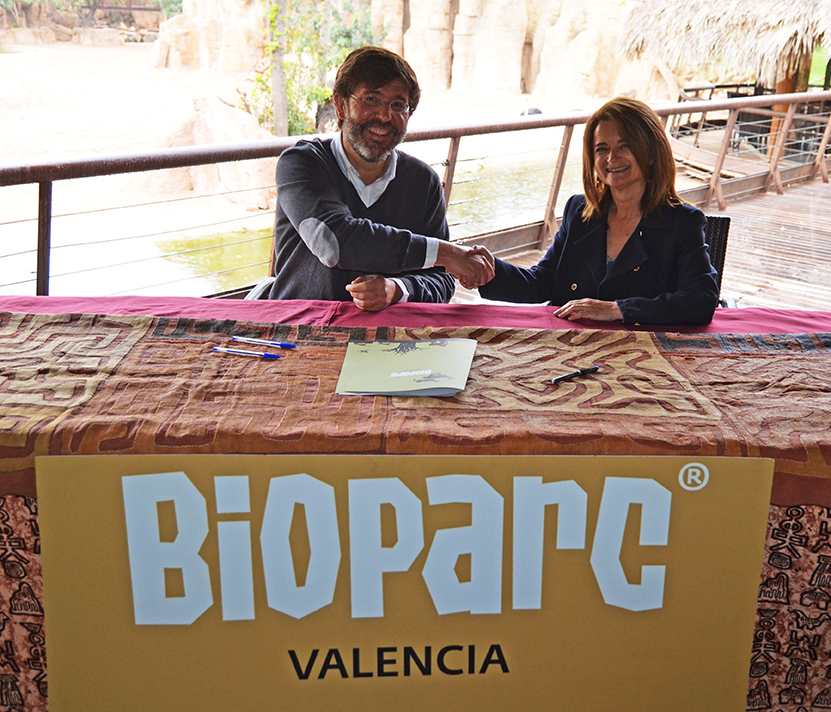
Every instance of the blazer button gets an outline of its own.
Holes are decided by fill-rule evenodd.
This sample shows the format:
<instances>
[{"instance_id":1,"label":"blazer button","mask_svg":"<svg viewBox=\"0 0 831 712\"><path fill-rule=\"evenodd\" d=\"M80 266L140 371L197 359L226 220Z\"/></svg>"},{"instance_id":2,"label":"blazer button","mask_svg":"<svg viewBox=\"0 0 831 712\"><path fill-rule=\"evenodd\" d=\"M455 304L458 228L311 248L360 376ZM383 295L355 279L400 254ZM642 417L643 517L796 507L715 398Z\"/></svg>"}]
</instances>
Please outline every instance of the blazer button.
<instances>
[{"instance_id":1,"label":"blazer button","mask_svg":"<svg viewBox=\"0 0 831 712\"><path fill-rule=\"evenodd\" d=\"M579 286L575 283L571 285L571 289L572 291L576 291L578 287Z\"/></svg>"}]
</instances>

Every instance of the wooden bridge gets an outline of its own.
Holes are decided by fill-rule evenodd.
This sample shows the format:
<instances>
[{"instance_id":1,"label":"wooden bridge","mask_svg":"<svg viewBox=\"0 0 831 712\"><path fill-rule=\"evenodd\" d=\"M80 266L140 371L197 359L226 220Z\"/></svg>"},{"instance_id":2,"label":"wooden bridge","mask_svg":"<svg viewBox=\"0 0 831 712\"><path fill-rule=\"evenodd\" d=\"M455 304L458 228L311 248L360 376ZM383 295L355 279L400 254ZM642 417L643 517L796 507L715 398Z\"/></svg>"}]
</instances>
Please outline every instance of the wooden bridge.
<instances>
[{"instance_id":1,"label":"wooden bridge","mask_svg":"<svg viewBox=\"0 0 831 712\"><path fill-rule=\"evenodd\" d=\"M831 309L831 184L816 181L787 189L781 196L772 192L728 204L724 211L713 212L732 217L722 288L722 293L735 299L740 306L781 307L826 311Z\"/></svg>"}]
</instances>

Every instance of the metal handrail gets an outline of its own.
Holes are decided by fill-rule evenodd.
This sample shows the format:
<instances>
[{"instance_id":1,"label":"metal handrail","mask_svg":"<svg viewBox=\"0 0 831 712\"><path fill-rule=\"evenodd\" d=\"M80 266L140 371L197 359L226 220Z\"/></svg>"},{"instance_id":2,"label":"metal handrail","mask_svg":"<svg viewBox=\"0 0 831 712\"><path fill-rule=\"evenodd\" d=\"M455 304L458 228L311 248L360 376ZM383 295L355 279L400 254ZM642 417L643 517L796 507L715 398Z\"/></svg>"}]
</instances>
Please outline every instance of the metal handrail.
<instances>
[{"instance_id":1,"label":"metal handrail","mask_svg":"<svg viewBox=\"0 0 831 712\"><path fill-rule=\"evenodd\" d=\"M0 166L0 187L27 184L39 184L38 225L38 248L36 290L37 295L47 295L49 288L49 255L51 248L52 184L57 181L276 157L304 136L274 138L252 142L178 148L92 158L78 158L33 164ZM512 121L460 124L411 130L404 139L410 142L450 139L443 180L445 200L449 201L461 139L465 137L558 127L565 129L557 160L544 221L530 228L537 231L537 247L544 247L555 231L554 211L570 146L573 128L586 122L592 112L582 111L555 116L533 115L520 117ZM705 207L715 199L723 210L725 201L721 169L729 149L730 136L740 109L788 106L788 111L772 111L775 115L783 118L773 156L763 182L765 191L772 182L780 193L783 186L780 164L787 133L793 121L797 104L831 101L831 91L680 102L656 107L656 114L665 118L676 115L728 111L727 129L705 197L697 202ZM819 172L828 183L827 162L824 155L831 135L831 121L825 117L826 127L813 164L808 173L811 179Z\"/></svg>"}]
</instances>

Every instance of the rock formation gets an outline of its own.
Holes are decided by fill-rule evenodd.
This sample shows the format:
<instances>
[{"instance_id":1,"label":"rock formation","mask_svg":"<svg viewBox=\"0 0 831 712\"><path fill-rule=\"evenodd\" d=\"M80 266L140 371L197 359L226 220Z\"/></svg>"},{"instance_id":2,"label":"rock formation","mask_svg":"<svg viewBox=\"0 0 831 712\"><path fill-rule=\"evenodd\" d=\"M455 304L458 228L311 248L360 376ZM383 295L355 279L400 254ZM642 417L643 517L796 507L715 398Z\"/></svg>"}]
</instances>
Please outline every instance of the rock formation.
<instances>
[{"instance_id":1,"label":"rock formation","mask_svg":"<svg viewBox=\"0 0 831 712\"><path fill-rule=\"evenodd\" d=\"M214 69L224 72L243 72L252 70L264 56L266 37L266 5L258 0L184 0L182 14L160 24L160 32L155 63L157 67Z\"/></svg>"},{"instance_id":2,"label":"rock formation","mask_svg":"<svg viewBox=\"0 0 831 712\"><path fill-rule=\"evenodd\" d=\"M613 95L619 70L624 63L616 51L617 37L627 8L617 0L417 0L363 0L363 6L370 4L373 29L387 47L404 55L416 70L423 89L533 93L536 98L564 98ZM225 71L251 71L263 56L265 32L264 5L248 0L184 0L183 14L161 24L157 66L216 68Z\"/></svg>"},{"instance_id":3,"label":"rock formation","mask_svg":"<svg viewBox=\"0 0 831 712\"><path fill-rule=\"evenodd\" d=\"M371 4L371 19L373 31L376 37L384 37L384 45L391 50L403 55L404 51L404 42L403 38L405 30L409 27L409 11L405 13L404 0L373 0Z\"/></svg>"},{"instance_id":4,"label":"rock formation","mask_svg":"<svg viewBox=\"0 0 831 712\"><path fill-rule=\"evenodd\" d=\"M234 161L159 171L139 175L133 187L155 193L169 194L192 190L200 194L221 194L227 192L228 199L250 210L273 209L277 190L273 186L277 158L242 161ZM202 98L194 102L195 114L163 142L162 148L202 145L240 143L271 138L270 134L259 126L256 120L251 114L229 106L218 100L209 100Z\"/></svg>"},{"instance_id":5,"label":"rock formation","mask_svg":"<svg viewBox=\"0 0 831 712\"><path fill-rule=\"evenodd\" d=\"M616 0L353 0L353 5L371 9L372 27L388 48L403 54L414 67L424 90L456 90L468 92L528 93L536 105L563 103L586 105L585 99L628 93L651 99L677 97L676 85L665 69L626 62L617 50L617 39L627 13L627 3ZM208 68L228 72L250 72L266 53L266 4L259 0L184 0L182 14L161 22L154 55L155 66L175 68ZM57 39L88 43L110 41L100 33L93 35L60 29L56 11L51 10L50 30L31 29L43 18L47 2L29 5L25 28L10 30L9 14L0 8L0 42L48 42ZM141 25L153 20L135 19Z\"/></svg>"},{"instance_id":6,"label":"rock formation","mask_svg":"<svg viewBox=\"0 0 831 712\"><path fill-rule=\"evenodd\" d=\"M498 2L487 2L483 0L461 0L453 28L453 59L451 88L465 91L478 91L485 87L491 87L498 91L522 91L522 59L528 28L527 0L502 0Z\"/></svg>"},{"instance_id":7,"label":"rock formation","mask_svg":"<svg viewBox=\"0 0 831 712\"><path fill-rule=\"evenodd\" d=\"M0 44L42 44L56 42L70 42L90 46L108 46L119 45L126 41L147 42L155 40L160 21L165 15L159 10L133 10L127 7L119 10L98 10L95 15L95 26L85 26L77 9L70 5L62 8L46 0L16 8L16 14L0 6Z\"/></svg>"},{"instance_id":8,"label":"rock formation","mask_svg":"<svg viewBox=\"0 0 831 712\"><path fill-rule=\"evenodd\" d=\"M422 0L416 3L409 3L409 27L403 32L404 46L404 55L412 65L419 77L419 82L424 89L445 89L450 87L452 66L453 46L453 15L450 0Z\"/></svg>"},{"instance_id":9,"label":"rock formation","mask_svg":"<svg viewBox=\"0 0 831 712\"><path fill-rule=\"evenodd\" d=\"M465 91L524 92L551 99L577 97L607 96L614 93L619 70L623 62L616 50L617 37L625 15L625 6L616 0L427 0L409 3L409 13L396 11L395 0L373 0L373 12L387 20L387 26L378 21L376 27L388 27L391 20L409 21L409 25L402 28L405 55L416 71L424 88L451 88ZM395 51L398 47L398 29L397 25L384 44Z\"/></svg>"}]
</instances>

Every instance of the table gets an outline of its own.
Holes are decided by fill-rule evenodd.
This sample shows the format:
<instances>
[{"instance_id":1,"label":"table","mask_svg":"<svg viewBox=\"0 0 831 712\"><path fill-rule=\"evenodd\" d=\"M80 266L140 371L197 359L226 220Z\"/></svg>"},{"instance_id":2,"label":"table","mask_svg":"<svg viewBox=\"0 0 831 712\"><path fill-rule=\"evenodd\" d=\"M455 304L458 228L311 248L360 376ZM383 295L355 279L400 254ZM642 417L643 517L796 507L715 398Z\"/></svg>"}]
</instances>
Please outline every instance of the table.
<instances>
[{"instance_id":1,"label":"table","mask_svg":"<svg viewBox=\"0 0 831 712\"><path fill-rule=\"evenodd\" d=\"M316 300L257 300L126 296L104 297L68 297L0 296L0 310L25 313L96 313L146 315L203 319L233 319L257 322L288 324L313 324L329 326L479 326L546 329L585 328L592 327L619 330L738 334L831 332L831 312L805 311L763 308L717 309L711 323L703 326L675 327L632 327L606 322L570 322L554 317L552 308L546 306L489 304L397 304L381 312L371 313L361 311L348 302L332 302Z\"/></svg>"},{"instance_id":2,"label":"table","mask_svg":"<svg viewBox=\"0 0 831 712\"><path fill-rule=\"evenodd\" d=\"M247 453L474 454L605 454L766 457L775 459L775 478L749 683L748 709L765 709L766 700L784 710L831 698L831 684L825 676L831 640L827 641L831 579L823 573L831 561L831 516L831 313L754 309L719 309L711 325L696 328L634 329L556 319L550 307L400 304L375 315L361 312L350 304L308 301L286 302L131 297L99 298L0 297L0 503L3 613L12 621L6 634L6 697L32 709L45 709L45 665L34 456L50 454ZM453 399L342 397L333 392L348 340L427 338L437 335L474 338L479 342L467 389ZM296 341L300 348L278 361L218 355L210 347L228 342L231 334ZM552 387L549 377L593 362L601 366L597 377Z\"/></svg>"}]
</instances>

